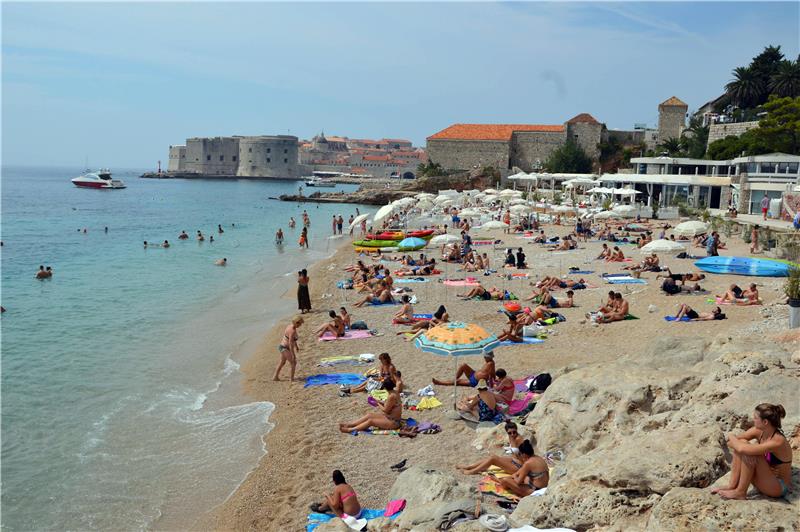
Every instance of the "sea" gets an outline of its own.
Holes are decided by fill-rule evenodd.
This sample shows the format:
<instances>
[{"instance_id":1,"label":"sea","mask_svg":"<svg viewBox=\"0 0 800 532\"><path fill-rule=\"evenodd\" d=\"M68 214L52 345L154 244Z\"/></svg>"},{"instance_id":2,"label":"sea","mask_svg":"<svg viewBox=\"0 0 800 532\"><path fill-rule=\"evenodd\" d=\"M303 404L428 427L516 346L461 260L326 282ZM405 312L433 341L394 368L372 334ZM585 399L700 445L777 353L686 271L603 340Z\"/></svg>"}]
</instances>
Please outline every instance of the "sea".
<instances>
[{"instance_id":1,"label":"sea","mask_svg":"<svg viewBox=\"0 0 800 532\"><path fill-rule=\"evenodd\" d=\"M220 179L216 180L141 179L137 170L114 171L128 186L119 190L78 189L69 180L83 172L77 168L2 167L2 277L0 302L6 310L0 320L2 347L2 527L8 530L127 530L188 527L202 513L226 500L269 449L265 442L275 405L242 396L240 366L271 328L296 309L296 271L332 254L349 236L332 238L331 215L348 216L376 210L368 206L284 202L271 198L296 193L302 181ZM297 246L304 208L311 218L309 251ZM55 275L49 280L35 280L39 265L51 266ZM170 242L171 248L144 248L143 242ZM284 245L274 244L278 227L286 234ZM198 229L207 237L205 243L195 240ZM189 240L177 240L182 229L190 235ZM353 185L341 185L332 190L355 190ZM297 228L288 228L289 217L296 219ZM213 264L224 256L227 267Z\"/></svg>"}]
</instances>

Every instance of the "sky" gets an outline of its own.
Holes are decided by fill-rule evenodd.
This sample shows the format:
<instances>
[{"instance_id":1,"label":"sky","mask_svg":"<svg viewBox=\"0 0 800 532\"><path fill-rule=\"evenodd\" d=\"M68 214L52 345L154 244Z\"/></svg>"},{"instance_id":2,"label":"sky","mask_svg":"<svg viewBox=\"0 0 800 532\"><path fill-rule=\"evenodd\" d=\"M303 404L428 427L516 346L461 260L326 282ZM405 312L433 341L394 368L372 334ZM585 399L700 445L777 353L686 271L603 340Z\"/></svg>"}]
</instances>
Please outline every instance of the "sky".
<instances>
[{"instance_id":1,"label":"sky","mask_svg":"<svg viewBox=\"0 0 800 532\"><path fill-rule=\"evenodd\" d=\"M82 167L87 157L92 167L155 168L158 159L166 166L168 147L195 136L288 134L308 139L319 132L356 138L406 138L423 147L427 137L454 123L511 123L558 124L586 111L612 129L631 129L635 123L657 124L657 104L675 94L694 109L720 94L734 67L745 65L768 44L780 45L787 57L797 58L800 39L800 2L627 3L450 2L270 3L2 3L2 163L8 165L62 165Z\"/></svg>"}]
</instances>

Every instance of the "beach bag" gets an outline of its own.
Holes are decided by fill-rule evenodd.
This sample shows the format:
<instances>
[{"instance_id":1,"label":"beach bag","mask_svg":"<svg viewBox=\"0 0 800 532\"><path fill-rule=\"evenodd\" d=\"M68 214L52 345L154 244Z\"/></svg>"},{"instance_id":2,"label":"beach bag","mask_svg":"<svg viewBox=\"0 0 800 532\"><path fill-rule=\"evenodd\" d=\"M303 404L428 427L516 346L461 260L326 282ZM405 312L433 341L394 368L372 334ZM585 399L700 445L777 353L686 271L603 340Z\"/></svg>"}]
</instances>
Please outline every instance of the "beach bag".
<instances>
[{"instance_id":1,"label":"beach bag","mask_svg":"<svg viewBox=\"0 0 800 532\"><path fill-rule=\"evenodd\" d=\"M523 326L522 333L522 337L536 337L545 329L535 324L533 325Z\"/></svg>"},{"instance_id":2,"label":"beach bag","mask_svg":"<svg viewBox=\"0 0 800 532\"><path fill-rule=\"evenodd\" d=\"M353 323L352 323L350 327L351 330L369 330L369 328L367 324L363 321L357 321Z\"/></svg>"},{"instance_id":3,"label":"beach bag","mask_svg":"<svg viewBox=\"0 0 800 532\"><path fill-rule=\"evenodd\" d=\"M536 376L531 382L529 386L529 391L533 392L536 391L542 392L546 390L550 385L552 381L551 375L548 373L543 373Z\"/></svg>"}]
</instances>

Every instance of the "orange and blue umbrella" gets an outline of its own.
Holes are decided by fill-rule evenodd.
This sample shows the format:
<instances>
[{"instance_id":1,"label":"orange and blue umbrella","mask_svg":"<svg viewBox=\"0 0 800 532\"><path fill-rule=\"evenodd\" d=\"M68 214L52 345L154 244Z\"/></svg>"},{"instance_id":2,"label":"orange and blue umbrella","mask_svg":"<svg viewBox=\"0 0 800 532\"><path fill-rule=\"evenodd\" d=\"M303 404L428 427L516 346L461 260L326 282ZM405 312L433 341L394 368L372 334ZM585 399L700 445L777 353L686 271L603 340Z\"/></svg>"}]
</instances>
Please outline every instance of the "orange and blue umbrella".
<instances>
[{"instance_id":1,"label":"orange and blue umbrella","mask_svg":"<svg viewBox=\"0 0 800 532\"><path fill-rule=\"evenodd\" d=\"M456 356L482 355L492 351L499 346L499 341L495 335L489 333L478 325L459 322L451 322L438 325L429 329L415 340L415 345L423 351L443 356Z\"/></svg>"}]
</instances>

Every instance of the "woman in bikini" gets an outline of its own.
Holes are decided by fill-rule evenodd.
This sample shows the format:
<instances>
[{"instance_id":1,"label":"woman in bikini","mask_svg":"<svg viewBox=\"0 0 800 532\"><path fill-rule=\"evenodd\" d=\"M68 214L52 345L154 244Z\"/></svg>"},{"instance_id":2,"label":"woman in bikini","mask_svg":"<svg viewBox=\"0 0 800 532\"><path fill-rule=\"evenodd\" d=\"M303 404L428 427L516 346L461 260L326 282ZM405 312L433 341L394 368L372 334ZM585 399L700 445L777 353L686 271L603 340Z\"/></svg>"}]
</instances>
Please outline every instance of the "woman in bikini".
<instances>
[{"instance_id":1,"label":"woman in bikini","mask_svg":"<svg viewBox=\"0 0 800 532\"><path fill-rule=\"evenodd\" d=\"M371 412L353 422L340 424L339 430L344 433L350 433L356 431L363 431L373 427L380 429L388 430L399 429L402 424L401 420L402 414L402 401L399 393L395 386L394 380L390 379L383 380L383 389L388 391L388 396L385 402L377 401L381 408L381 412Z\"/></svg>"},{"instance_id":2,"label":"woman in bikini","mask_svg":"<svg viewBox=\"0 0 800 532\"><path fill-rule=\"evenodd\" d=\"M473 464L456 466L457 469L468 475L478 474L488 470L492 466L498 467L509 474L515 473L529 456L522 455L523 451L528 449L524 445L526 441L519 435L517 425L512 422L507 422L505 426L505 430L508 436L509 444L508 448L513 449L513 456L505 456L491 455L484 459ZM530 451L533 452L531 447Z\"/></svg>"},{"instance_id":3,"label":"woman in bikini","mask_svg":"<svg viewBox=\"0 0 800 532\"><path fill-rule=\"evenodd\" d=\"M400 324L409 324L414 323L413 312L413 308L410 302L411 298L407 295L403 295L401 299L403 304L401 309L393 316L393 322Z\"/></svg>"},{"instance_id":4,"label":"woman in bikini","mask_svg":"<svg viewBox=\"0 0 800 532\"><path fill-rule=\"evenodd\" d=\"M541 457L535 456L533 448L530 441L526 440L519 446L519 452L521 457L524 461L521 466L511 476L497 479L501 485L516 495L522 497L526 497L538 489L547 487L549 483L549 469L545 460Z\"/></svg>"},{"instance_id":5,"label":"woman in bikini","mask_svg":"<svg viewBox=\"0 0 800 532\"><path fill-rule=\"evenodd\" d=\"M281 359L275 371L273 381L279 381L280 372L285 364L289 361L290 367L290 381L294 381L294 376L297 362L296 357L299 351L297 329L304 321L302 317L296 316L286 328L278 349Z\"/></svg>"},{"instance_id":6,"label":"woman in bikini","mask_svg":"<svg viewBox=\"0 0 800 532\"><path fill-rule=\"evenodd\" d=\"M336 516L341 518L345 514L360 519L362 514L362 509L354 490L346 481L344 476L340 470L334 470L332 476L335 487L333 493L324 495L325 501L321 503L314 503L309 507L313 512L320 513L333 512Z\"/></svg>"},{"instance_id":7,"label":"woman in bikini","mask_svg":"<svg viewBox=\"0 0 800 532\"><path fill-rule=\"evenodd\" d=\"M374 389L380 389L383 382L391 380L397 383L399 379L396 368L392 362L391 357L387 352L379 354L380 372L378 377L369 379L357 387L353 388L343 386L339 389L346 394L370 391Z\"/></svg>"},{"instance_id":8,"label":"woman in bikini","mask_svg":"<svg viewBox=\"0 0 800 532\"><path fill-rule=\"evenodd\" d=\"M396 333L399 335L409 333L413 333L413 335L405 340L410 342L430 328L440 324L449 322L449 316L443 304L439 308L434 314L432 320L424 320L418 321L412 324L410 331L403 331Z\"/></svg>"},{"instance_id":9,"label":"woman in bikini","mask_svg":"<svg viewBox=\"0 0 800 532\"><path fill-rule=\"evenodd\" d=\"M754 427L739 435L729 434L726 442L733 454L733 461L728 489L714 489L711 493L717 493L725 499L746 499L747 491L751 483L761 494L775 498L785 498L791 488L791 467L793 451L781 428L781 420L786 414L784 406L764 403L757 405L753 414ZM757 439L757 443L750 442Z\"/></svg>"}]
</instances>

